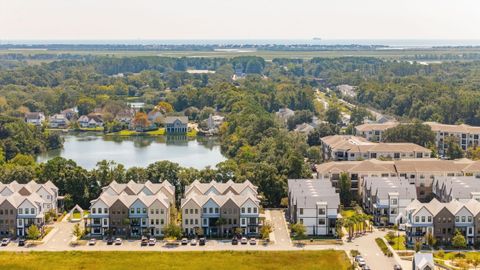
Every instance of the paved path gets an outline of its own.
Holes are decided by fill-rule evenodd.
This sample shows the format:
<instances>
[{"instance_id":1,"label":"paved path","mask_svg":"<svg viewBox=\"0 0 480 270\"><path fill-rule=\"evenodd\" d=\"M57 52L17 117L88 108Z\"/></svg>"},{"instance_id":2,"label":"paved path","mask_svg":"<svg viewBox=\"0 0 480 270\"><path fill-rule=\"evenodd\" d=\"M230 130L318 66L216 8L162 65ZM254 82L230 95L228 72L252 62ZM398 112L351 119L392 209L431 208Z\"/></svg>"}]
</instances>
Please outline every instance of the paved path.
<instances>
[{"instance_id":1,"label":"paved path","mask_svg":"<svg viewBox=\"0 0 480 270\"><path fill-rule=\"evenodd\" d=\"M284 211L280 210L265 210L268 211L268 215L270 216L270 221L273 225L273 229L274 239L271 240L274 241L274 246L281 247L291 247L292 245L285 218L285 216Z\"/></svg>"}]
</instances>

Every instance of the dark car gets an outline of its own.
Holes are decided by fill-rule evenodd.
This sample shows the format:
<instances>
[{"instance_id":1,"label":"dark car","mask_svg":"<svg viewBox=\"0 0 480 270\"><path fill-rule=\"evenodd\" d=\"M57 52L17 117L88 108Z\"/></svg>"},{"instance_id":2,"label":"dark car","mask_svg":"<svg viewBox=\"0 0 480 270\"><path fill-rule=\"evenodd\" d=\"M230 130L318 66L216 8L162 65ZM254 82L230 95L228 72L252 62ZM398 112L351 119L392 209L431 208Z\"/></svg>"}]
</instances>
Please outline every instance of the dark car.
<instances>
[{"instance_id":1,"label":"dark car","mask_svg":"<svg viewBox=\"0 0 480 270\"><path fill-rule=\"evenodd\" d=\"M238 245L238 240L235 236L235 238L233 238L231 243L233 244L231 245Z\"/></svg>"},{"instance_id":2,"label":"dark car","mask_svg":"<svg viewBox=\"0 0 480 270\"><path fill-rule=\"evenodd\" d=\"M113 245L114 241L114 239L112 238L107 238L107 245Z\"/></svg>"},{"instance_id":3,"label":"dark car","mask_svg":"<svg viewBox=\"0 0 480 270\"><path fill-rule=\"evenodd\" d=\"M141 246L147 246L148 244L148 238L146 237L142 237L141 240Z\"/></svg>"},{"instance_id":4,"label":"dark car","mask_svg":"<svg viewBox=\"0 0 480 270\"><path fill-rule=\"evenodd\" d=\"M18 244L18 246L25 246L25 239L19 239Z\"/></svg>"},{"instance_id":5,"label":"dark car","mask_svg":"<svg viewBox=\"0 0 480 270\"><path fill-rule=\"evenodd\" d=\"M200 246L204 246L206 243L206 239L204 238L200 238L199 240L199 244Z\"/></svg>"},{"instance_id":6,"label":"dark car","mask_svg":"<svg viewBox=\"0 0 480 270\"><path fill-rule=\"evenodd\" d=\"M395 270L402 270L402 267L400 265L396 264L395 264L393 268Z\"/></svg>"}]
</instances>

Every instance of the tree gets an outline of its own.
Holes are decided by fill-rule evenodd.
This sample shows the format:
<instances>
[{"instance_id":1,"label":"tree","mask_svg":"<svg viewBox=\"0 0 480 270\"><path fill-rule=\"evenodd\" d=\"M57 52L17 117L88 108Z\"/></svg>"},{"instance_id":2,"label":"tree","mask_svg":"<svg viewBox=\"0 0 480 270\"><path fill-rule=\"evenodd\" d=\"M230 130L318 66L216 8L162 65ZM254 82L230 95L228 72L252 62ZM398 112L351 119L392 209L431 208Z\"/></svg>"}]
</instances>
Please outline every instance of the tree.
<instances>
[{"instance_id":1,"label":"tree","mask_svg":"<svg viewBox=\"0 0 480 270\"><path fill-rule=\"evenodd\" d=\"M447 155L448 159L458 159L463 157L464 155L464 153L458 142L458 140L457 138L453 136L448 136L450 137L445 138L445 142L447 146L446 153L446 157Z\"/></svg>"},{"instance_id":2,"label":"tree","mask_svg":"<svg viewBox=\"0 0 480 270\"><path fill-rule=\"evenodd\" d=\"M410 124L400 124L395 127L385 130L382 136L383 141L388 142L392 142L405 143L405 142L414 143L426 147L435 143L435 133L432 131L430 126L417 121Z\"/></svg>"},{"instance_id":3,"label":"tree","mask_svg":"<svg viewBox=\"0 0 480 270\"><path fill-rule=\"evenodd\" d=\"M468 148L466 153L466 157L473 160L480 160L480 147L476 146L470 147Z\"/></svg>"},{"instance_id":4,"label":"tree","mask_svg":"<svg viewBox=\"0 0 480 270\"><path fill-rule=\"evenodd\" d=\"M173 106L169 103L164 101L160 101L155 108L157 110L163 113L163 114L173 112Z\"/></svg>"},{"instance_id":5,"label":"tree","mask_svg":"<svg viewBox=\"0 0 480 270\"><path fill-rule=\"evenodd\" d=\"M133 124L136 129L140 129L142 130L150 126L150 122L149 122L147 114L143 112L137 112L135 115L134 119L132 120Z\"/></svg>"},{"instance_id":6,"label":"tree","mask_svg":"<svg viewBox=\"0 0 480 270\"><path fill-rule=\"evenodd\" d=\"M36 240L40 238L41 234L40 230L38 228L34 223L33 225L29 226L27 230L27 238L31 240Z\"/></svg>"},{"instance_id":7,"label":"tree","mask_svg":"<svg viewBox=\"0 0 480 270\"><path fill-rule=\"evenodd\" d=\"M453 247L458 248L465 248L467 244L465 238L462 233L458 230L456 230L455 235L452 239L452 243Z\"/></svg>"},{"instance_id":8,"label":"tree","mask_svg":"<svg viewBox=\"0 0 480 270\"><path fill-rule=\"evenodd\" d=\"M426 241L430 248L433 248L436 243L436 239L433 235L432 233L428 232L426 235Z\"/></svg>"},{"instance_id":9,"label":"tree","mask_svg":"<svg viewBox=\"0 0 480 270\"><path fill-rule=\"evenodd\" d=\"M347 173L341 173L339 183L340 195L340 199L343 206L346 207L350 206L352 199L351 186L351 182L350 178Z\"/></svg>"},{"instance_id":10,"label":"tree","mask_svg":"<svg viewBox=\"0 0 480 270\"><path fill-rule=\"evenodd\" d=\"M352 110L350 116L350 123L354 126L360 125L364 123L364 119L371 116L370 112L366 109L362 107L355 106Z\"/></svg>"},{"instance_id":11,"label":"tree","mask_svg":"<svg viewBox=\"0 0 480 270\"><path fill-rule=\"evenodd\" d=\"M165 236L165 237L173 239L179 239L182 235L182 230L180 226L173 222L171 222L166 226L165 227L163 232Z\"/></svg>"},{"instance_id":12,"label":"tree","mask_svg":"<svg viewBox=\"0 0 480 270\"><path fill-rule=\"evenodd\" d=\"M316 145L320 145L321 143L320 138L332 135L339 134L340 131L338 126L333 124L327 123L321 123L313 132L309 133L307 139L307 143L311 146Z\"/></svg>"},{"instance_id":13,"label":"tree","mask_svg":"<svg viewBox=\"0 0 480 270\"><path fill-rule=\"evenodd\" d=\"M336 103L331 103L325 113L326 121L330 123L335 125L340 123L341 121L341 111L340 106Z\"/></svg>"},{"instance_id":14,"label":"tree","mask_svg":"<svg viewBox=\"0 0 480 270\"><path fill-rule=\"evenodd\" d=\"M416 241L414 245L414 249L416 253L417 252L421 251L422 247L422 242L420 241Z\"/></svg>"},{"instance_id":15,"label":"tree","mask_svg":"<svg viewBox=\"0 0 480 270\"><path fill-rule=\"evenodd\" d=\"M204 231L202 227L196 227L195 230L195 234L198 236L202 236L204 235Z\"/></svg>"},{"instance_id":16,"label":"tree","mask_svg":"<svg viewBox=\"0 0 480 270\"><path fill-rule=\"evenodd\" d=\"M299 223L296 223L291 225L291 230L295 238L300 239L304 238L306 234L306 228L303 224Z\"/></svg>"},{"instance_id":17,"label":"tree","mask_svg":"<svg viewBox=\"0 0 480 270\"><path fill-rule=\"evenodd\" d=\"M83 97L81 98L80 98L77 104L77 110L78 108L79 115L87 115L91 112L92 112L96 105L96 101L92 98L87 97Z\"/></svg>"},{"instance_id":18,"label":"tree","mask_svg":"<svg viewBox=\"0 0 480 270\"><path fill-rule=\"evenodd\" d=\"M75 238L75 240L77 240L82 237L83 237L84 233L84 230L82 230L79 223L75 224L72 230L72 236L76 237Z\"/></svg>"},{"instance_id":19,"label":"tree","mask_svg":"<svg viewBox=\"0 0 480 270\"><path fill-rule=\"evenodd\" d=\"M267 221L266 220L260 230L260 234L263 240L264 239L268 239L271 232L273 232L273 227L271 223Z\"/></svg>"}]
</instances>

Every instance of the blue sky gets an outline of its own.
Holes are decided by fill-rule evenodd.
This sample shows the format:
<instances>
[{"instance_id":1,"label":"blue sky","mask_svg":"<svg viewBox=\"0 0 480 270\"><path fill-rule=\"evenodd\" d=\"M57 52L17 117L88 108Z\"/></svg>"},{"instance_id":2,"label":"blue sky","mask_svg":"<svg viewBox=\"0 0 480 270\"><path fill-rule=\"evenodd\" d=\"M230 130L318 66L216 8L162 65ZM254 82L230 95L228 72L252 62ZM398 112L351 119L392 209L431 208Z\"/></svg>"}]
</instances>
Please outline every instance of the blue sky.
<instances>
[{"instance_id":1,"label":"blue sky","mask_svg":"<svg viewBox=\"0 0 480 270\"><path fill-rule=\"evenodd\" d=\"M313 37L330 39L480 39L480 1L472 0L286 0L269 1L265 0L167 0L0 0L0 40L13 39L247 39L309 39Z\"/></svg>"}]
</instances>

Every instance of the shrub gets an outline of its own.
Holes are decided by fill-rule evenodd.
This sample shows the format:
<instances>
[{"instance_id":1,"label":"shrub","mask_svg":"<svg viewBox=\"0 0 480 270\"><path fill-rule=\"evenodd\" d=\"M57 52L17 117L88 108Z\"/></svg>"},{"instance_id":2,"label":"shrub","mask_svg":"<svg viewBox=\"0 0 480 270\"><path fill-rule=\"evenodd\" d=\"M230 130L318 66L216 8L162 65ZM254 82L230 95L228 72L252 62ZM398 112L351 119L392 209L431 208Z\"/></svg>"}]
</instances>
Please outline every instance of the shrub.
<instances>
[{"instance_id":1,"label":"shrub","mask_svg":"<svg viewBox=\"0 0 480 270\"><path fill-rule=\"evenodd\" d=\"M390 251L385 243L382 238L376 238L375 240L377 244L384 254L385 255L388 257L392 257L393 255L391 251Z\"/></svg>"}]
</instances>

